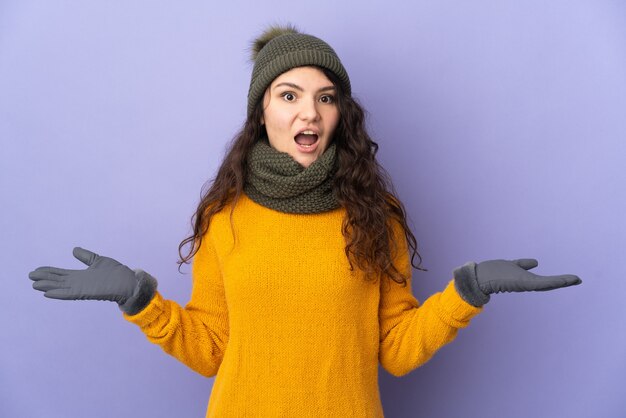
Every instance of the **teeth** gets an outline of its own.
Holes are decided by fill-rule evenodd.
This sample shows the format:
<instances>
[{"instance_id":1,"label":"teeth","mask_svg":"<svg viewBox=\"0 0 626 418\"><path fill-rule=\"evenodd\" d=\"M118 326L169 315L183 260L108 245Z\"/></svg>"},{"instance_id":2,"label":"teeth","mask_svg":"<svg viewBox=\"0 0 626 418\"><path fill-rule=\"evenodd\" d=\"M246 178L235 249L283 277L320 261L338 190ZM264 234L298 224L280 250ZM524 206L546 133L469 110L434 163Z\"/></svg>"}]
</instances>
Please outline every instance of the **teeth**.
<instances>
[{"instance_id":1,"label":"teeth","mask_svg":"<svg viewBox=\"0 0 626 418\"><path fill-rule=\"evenodd\" d=\"M314 134L316 133L311 130L307 130L300 133L302 134L311 135L316 135Z\"/></svg>"}]
</instances>

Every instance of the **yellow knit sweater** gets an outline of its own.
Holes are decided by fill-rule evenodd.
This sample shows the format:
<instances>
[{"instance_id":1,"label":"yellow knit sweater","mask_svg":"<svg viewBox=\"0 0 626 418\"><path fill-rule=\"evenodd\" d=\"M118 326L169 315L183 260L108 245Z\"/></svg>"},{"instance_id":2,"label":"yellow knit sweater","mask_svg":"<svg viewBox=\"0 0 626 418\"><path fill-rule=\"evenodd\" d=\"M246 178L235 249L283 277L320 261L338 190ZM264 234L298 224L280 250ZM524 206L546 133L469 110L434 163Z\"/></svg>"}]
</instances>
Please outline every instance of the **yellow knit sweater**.
<instances>
[{"instance_id":1,"label":"yellow knit sweater","mask_svg":"<svg viewBox=\"0 0 626 418\"><path fill-rule=\"evenodd\" d=\"M157 293L147 307L137 315L124 317L138 325L149 340L194 370L208 377L217 375L208 404L207 417L383 417L378 384L378 361L391 375L402 376L429 360L437 350L454 339L459 329L468 325L471 318L483 309L468 305L457 293L451 280L443 292L432 295L420 306L412 294L410 282L405 288L387 279L374 283L364 280L360 270L350 271L344 251L345 243L341 230L345 208L317 214L286 214L261 206L244 195L237 205L233 216L235 241L231 232L229 207L214 216L192 265L193 287L191 299L184 308ZM401 229L393 226L400 250L394 260L399 270L410 275L409 251Z\"/></svg>"}]
</instances>

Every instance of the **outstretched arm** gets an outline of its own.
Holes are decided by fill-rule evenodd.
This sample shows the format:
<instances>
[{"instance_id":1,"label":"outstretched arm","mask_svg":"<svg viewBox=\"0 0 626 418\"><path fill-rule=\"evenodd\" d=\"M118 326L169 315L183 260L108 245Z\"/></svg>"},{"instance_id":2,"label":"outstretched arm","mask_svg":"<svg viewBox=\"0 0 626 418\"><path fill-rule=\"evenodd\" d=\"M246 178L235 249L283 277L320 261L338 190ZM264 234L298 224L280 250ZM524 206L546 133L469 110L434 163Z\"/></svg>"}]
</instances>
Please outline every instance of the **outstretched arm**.
<instances>
[{"instance_id":1,"label":"outstretched arm","mask_svg":"<svg viewBox=\"0 0 626 418\"><path fill-rule=\"evenodd\" d=\"M411 276L412 271L406 239L399 225L394 222L394 238L398 248L397 254L394 258L394 264L399 271L409 278L405 287L385 277L381 282L379 310L380 341L379 358L381 365L390 373L395 376L405 375L429 360L440 348L454 340L460 328L467 327L474 316L481 312L482 308L470 305L459 295L451 279L444 291L430 296L421 306L413 295L411 288L412 281Z\"/></svg>"},{"instance_id":2,"label":"outstretched arm","mask_svg":"<svg viewBox=\"0 0 626 418\"><path fill-rule=\"evenodd\" d=\"M136 315L124 315L125 319L139 326L149 341L160 346L163 350L202 375L209 377L217 375L229 340L229 326L228 313L222 277L217 256L208 234L203 237L202 245L194 257L192 267L193 288L191 298L184 308L173 301L164 299L158 291L148 306Z\"/></svg>"},{"instance_id":3,"label":"outstretched arm","mask_svg":"<svg viewBox=\"0 0 626 418\"><path fill-rule=\"evenodd\" d=\"M490 294L502 292L542 291L580 284L582 279L574 275L539 276L526 271L537 266L538 262L534 259L504 260L490 260L478 264L470 262L454 270L454 279L449 282L445 290L432 295L421 306L411 293L411 269L408 249L403 235L397 226L394 235L399 247L398 256L393 260L399 270L410 277L405 288L390 280L381 283L381 289L379 310L380 332L380 342L379 359L384 368L395 376L401 376L410 372L430 359L440 348L454 340L460 328L468 326L471 318L481 312L484 304L488 302Z\"/></svg>"},{"instance_id":4,"label":"outstretched arm","mask_svg":"<svg viewBox=\"0 0 626 418\"><path fill-rule=\"evenodd\" d=\"M392 375L400 377L410 372L431 359L438 350L455 339L460 328L467 327L474 316L481 312L483 308L474 307L463 300L456 291L451 280L444 291L433 294L420 306L412 294L410 285L403 287L394 282L390 283L391 289L383 294L381 289L381 305L379 310L380 324L380 344L379 359L383 367Z\"/></svg>"},{"instance_id":5,"label":"outstretched arm","mask_svg":"<svg viewBox=\"0 0 626 418\"><path fill-rule=\"evenodd\" d=\"M221 274L213 247L207 235L194 258L192 270L193 290L190 302L183 308L173 301L164 299L157 289L157 281L143 270L133 270L115 260L78 247L74 249L74 256L89 267L83 270L72 270L53 267L40 267L28 274L35 289L44 292L45 297L64 300L103 300L117 302L127 320L138 325L149 340L197 372L206 376L214 376L219 368L226 348L229 333L228 316Z\"/></svg>"}]
</instances>

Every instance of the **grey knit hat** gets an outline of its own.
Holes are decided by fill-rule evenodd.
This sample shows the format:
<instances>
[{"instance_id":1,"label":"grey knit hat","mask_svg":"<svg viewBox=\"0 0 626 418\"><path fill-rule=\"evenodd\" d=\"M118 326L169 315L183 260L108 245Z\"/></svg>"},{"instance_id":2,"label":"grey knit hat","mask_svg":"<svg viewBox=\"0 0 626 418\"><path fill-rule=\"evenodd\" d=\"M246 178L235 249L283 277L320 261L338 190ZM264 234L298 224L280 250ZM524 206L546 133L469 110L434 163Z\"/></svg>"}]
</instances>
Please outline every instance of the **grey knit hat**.
<instances>
[{"instance_id":1,"label":"grey knit hat","mask_svg":"<svg viewBox=\"0 0 626 418\"><path fill-rule=\"evenodd\" d=\"M252 46L252 58L254 65L248 95L247 115L250 116L256 104L263 96L266 89L277 76L295 67L311 65L322 67L332 71L338 78L346 94L351 95L351 87L348 75L335 51L324 41L316 37L299 32L294 26L271 26L260 35L254 42Z\"/></svg>"}]
</instances>

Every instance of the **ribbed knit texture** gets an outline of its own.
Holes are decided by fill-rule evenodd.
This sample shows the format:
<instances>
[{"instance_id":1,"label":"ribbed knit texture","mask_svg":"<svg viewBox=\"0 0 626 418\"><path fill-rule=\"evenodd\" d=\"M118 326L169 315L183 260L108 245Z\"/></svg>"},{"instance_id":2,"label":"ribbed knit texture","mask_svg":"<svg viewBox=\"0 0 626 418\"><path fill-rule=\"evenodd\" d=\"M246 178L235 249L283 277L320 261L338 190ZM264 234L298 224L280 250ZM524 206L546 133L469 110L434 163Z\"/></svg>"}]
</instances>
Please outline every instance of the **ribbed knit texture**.
<instances>
[{"instance_id":1,"label":"ribbed knit texture","mask_svg":"<svg viewBox=\"0 0 626 418\"><path fill-rule=\"evenodd\" d=\"M279 151L270 146L266 138L261 138L253 147L248 156L248 173L244 190L251 199L264 206L286 213L318 213L338 208L339 204L332 191L332 181L336 168L336 145L333 141L322 155L306 168L300 164L288 153Z\"/></svg>"},{"instance_id":2,"label":"ribbed knit texture","mask_svg":"<svg viewBox=\"0 0 626 418\"><path fill-rule=\"evenodd\" d=\"M251 77L248 95L248 117L252 112L254 107L263 95L266 89L277 76L293 68L301 66L313 65L328 69L338 76L347 96L351 94L351 87L348 75L336 53L327 43L316 37L307 34L297 33L290 33L275 37L263 47L257 56Z\"/></svg>"},{"instance_id":3,"label":"ribbed knit texture","mask_svg":"<svg viewBox=\"0 0 626 418\"><path fill-rule=\"evenodd\" d=\"M440 348L454 339L459 329L468 325L471 318L482 310L466 303L456 292L451 279L443 292L432 295L420 306L411 291L411 280L405 288L387 279L377 282L366 282L359 270L351 272L344 251L345 242L340 230L345 208L318 214L287 214L261 206L243 194L233 214L236 244L231 233L229 206L215 215L192 264L193 288L190 302L183 308L173 301L163 299L158 291L148 306L135 316L124 315L126 319L140 326L149 340L199 373L215 377L206 417L360 417L383 417L378 384L378 362L394 376L402 376L424 363ZM404 273L411 273L408 248L402 230L394 225L400 250L394 258L397 267Z\"/></svg>"}]
</instances>

